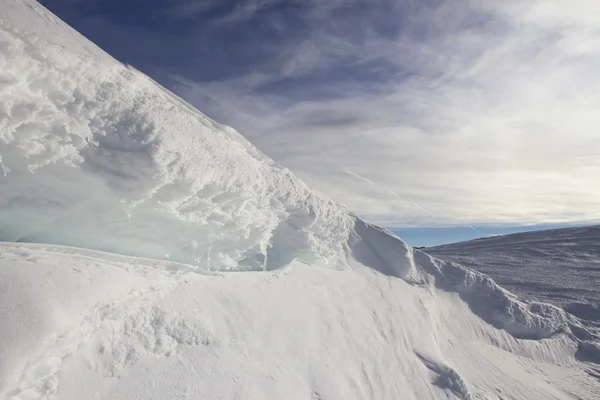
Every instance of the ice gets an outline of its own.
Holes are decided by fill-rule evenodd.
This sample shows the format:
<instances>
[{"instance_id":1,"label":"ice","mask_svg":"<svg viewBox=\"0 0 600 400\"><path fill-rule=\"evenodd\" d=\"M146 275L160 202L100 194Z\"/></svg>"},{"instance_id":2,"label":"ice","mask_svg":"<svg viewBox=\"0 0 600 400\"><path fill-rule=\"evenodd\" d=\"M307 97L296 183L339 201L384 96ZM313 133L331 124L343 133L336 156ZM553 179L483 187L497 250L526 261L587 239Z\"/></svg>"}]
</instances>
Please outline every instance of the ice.
<instances>
[{"instance_id":1,"label":"ice","mask_svg":"<svg viewBox=\"0 0 600 400\"><path fill-rule=\"evenodd\" d=\"M577 318L550 304L523 301L483 274L415 250L385 230L360 220L340 205L311 190L286 169L275 164L231 128L217 124L134 69L116 61L68 27L33 0L4 0L0 19L0 235L0 285L0 398L18 399L283 398L314 399L363 398L563 399L600 397L597 369L598 337Z\"/></svg>"}]
</instances>

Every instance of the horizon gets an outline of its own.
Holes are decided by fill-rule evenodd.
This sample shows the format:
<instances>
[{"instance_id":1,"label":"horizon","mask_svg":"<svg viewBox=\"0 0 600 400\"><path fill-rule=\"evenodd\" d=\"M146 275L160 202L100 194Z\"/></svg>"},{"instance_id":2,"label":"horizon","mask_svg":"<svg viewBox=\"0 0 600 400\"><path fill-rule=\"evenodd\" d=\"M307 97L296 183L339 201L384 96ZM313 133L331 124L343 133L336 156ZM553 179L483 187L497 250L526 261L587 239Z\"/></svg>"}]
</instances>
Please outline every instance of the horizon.
<instances>
[{"instance_id":1,"label":"horizon","mask_svg":"<svg viewBox=\"0 0 600 400\"><path fill-rule=\"evenodd\" d=\"M426 248L449 244L454 244L477 239L508 235L518 233L535 232L539 231L598 226L598 222L590 223L556 224L544 224L513 226L496 225L482 226L456 226L434 227L387 227L388 230L408 244L416 248Z\"/></svg>"}]
</instances>

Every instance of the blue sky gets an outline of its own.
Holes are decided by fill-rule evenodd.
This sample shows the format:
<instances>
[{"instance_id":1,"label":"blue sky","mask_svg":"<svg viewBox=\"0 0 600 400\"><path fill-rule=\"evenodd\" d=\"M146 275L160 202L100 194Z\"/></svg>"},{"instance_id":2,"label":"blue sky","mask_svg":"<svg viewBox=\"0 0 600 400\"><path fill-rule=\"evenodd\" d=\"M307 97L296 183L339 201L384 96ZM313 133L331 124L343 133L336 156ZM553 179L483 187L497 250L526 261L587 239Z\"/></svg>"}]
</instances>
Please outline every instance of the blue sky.
<instances>
[{"instance_id":1,"label":"blue sky","mask_svg":"<svg viewBox=\"0 0 600 400\"><path fill-rule=\"evenodd\" d=\"M417 0L194 1L190 0L45 0L41 3L122 62L133 64L216 120L233 126L273 159L291 169L305 181L367 219L385 226L511 225L600 221L600 92L600 2L583 0L575 7L566 2L531 1Z\"/></svg>"},{"instance_id":2,"label":"blue sky","mask_svg":"<svg viewBox=\"0 0 600 400\"><path fill-rule=\"evenodd\" d=\"M411 245L418 247L428 247L445 244L467 241L475 239L522 232L564 228L576 226L587 225L584 223L576 224L545 224L514 226L463 226L441 227L426 227L418 228L414 227L398 228L389 228L392 232Z\"/></svg>"}]
</instances>

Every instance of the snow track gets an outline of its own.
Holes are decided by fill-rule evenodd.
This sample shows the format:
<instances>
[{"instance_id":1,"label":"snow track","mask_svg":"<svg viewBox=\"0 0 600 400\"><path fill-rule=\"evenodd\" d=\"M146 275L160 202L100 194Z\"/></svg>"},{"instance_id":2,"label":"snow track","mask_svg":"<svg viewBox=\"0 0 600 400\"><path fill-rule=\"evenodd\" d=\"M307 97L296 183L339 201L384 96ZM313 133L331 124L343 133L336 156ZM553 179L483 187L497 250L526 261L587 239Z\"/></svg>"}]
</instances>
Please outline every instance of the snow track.
<instances>
[{"instance_id":1,"label":"snow track","mask_svg":"<svg viewBox=\"0 0 600 400\"><path fill-rule=\"evenodd\" d=\"M50 255L53 260L53 264L45 265L36 257L27 261L33 265L18 262L21 246L4 246L2 256L4 264L9 259L12 265L18 264L20 268L35 268L37 273L47 269L56 269L55 262L60 261L78 264L72 270L79 274L89 275L103 273L107 269L122 269L128 273L144 277L147 281L140 285L136 282L124 292L116 296L109 296L108 300L101 299L93 306L76 317L80 320L66 330L53 332L39 349L21 362L21 368L13 370L15 383L4 390L9 398L21 399L40 398L54 398L58 383L58 373L62 366L63 360L79 350L82 344L103 332L120 339L125 335L136 337L143 342L144 349L159 354L168 354L171 347L178 342L189 343L201 343L200 332L195 332L182 321L170 321L165 327L165 316L151 306L153 301L167 294L176 287L179 277L184 273L185 267L178 268L174 264L171 270L148 266L157 263L147 261L146 265L140 260L125 264L104 259L101 263L93 260L94 253L79 252L68 248L46 248L37 246L33 254ZM135 347L130 347L121 355L118 349L113 349L113 364L123 363L135 356ZM39 300L51 302L57 300L50 297ZM88 285L99 283L89 278ZM11 281L7 279L4 283L10 285ZM92 272L90 268L99 269Z\"/></svg>"}]
</instances>

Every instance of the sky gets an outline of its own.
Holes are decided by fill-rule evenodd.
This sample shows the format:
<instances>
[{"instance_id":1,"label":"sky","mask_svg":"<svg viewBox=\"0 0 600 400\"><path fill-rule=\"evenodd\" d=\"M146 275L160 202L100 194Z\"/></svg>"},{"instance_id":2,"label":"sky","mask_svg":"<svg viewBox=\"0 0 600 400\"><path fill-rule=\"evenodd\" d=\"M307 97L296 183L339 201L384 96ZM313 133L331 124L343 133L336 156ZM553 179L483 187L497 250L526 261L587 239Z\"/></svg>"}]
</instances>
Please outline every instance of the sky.
<instances>
[{"instance_id":1,"label":"sky","mask_svg":"<svg viewBox=\"0 0 600 400\"><path fill-rule=\"evenodd\" d=\"M600 221L600 21L600 1L578 0L576 4L560 0L495 1L455 0L204 0L41 0L42 4L120 61L133 65L219 122L231 125L277 162L284 165L309 184L370 221L389 227L433 227L495 224L512 225Z\"/></svg>"},{"instance_id":2,"label":"sky","mask_svg":"<svg viewBox=\"0 0 600 400\"><path fill-rule=\"evenodd\" d=\"M486 238L523 232L539 231L553 229L568 228L585 225L581 223L573 224L559 223L561 224L543 224L512 226L495 225L485 226L458 226L436 227L403 227L389 228L391 232L402 239L407 243L416 247L431 247L439 245L462 242L482 238Z\"/></svg>"}]
</instances>

